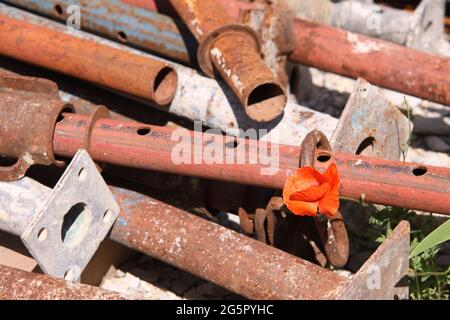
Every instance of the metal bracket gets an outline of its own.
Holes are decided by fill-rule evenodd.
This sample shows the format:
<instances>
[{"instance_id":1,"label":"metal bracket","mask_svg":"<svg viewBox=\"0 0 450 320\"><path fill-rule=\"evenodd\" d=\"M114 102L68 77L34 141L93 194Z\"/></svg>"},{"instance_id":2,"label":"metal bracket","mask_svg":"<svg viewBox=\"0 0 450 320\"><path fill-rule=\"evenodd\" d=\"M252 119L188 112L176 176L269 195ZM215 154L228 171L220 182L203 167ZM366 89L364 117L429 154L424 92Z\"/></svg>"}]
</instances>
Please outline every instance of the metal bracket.
<instances>
[{"instance_id":1,"label":"metal bracket","mask_svg":"<svg viewBox=\"0 0 450 320\"><path fill-rule=\"evenodd\" d=\"M406 221L401 221L384 242L379 246L375 252L364 264L351 280L336 290L334 298L345 300L359 300L363 299L367 300L384 299L408 299L408 285L402 285L401 281L406 274L409 266L410 238L410 224Z\"/></svg>"},{"instance_id":2,"label":"metal bracket","mask_svg":"<svg viewBox=\"0 0 450 320\"><path fill-rule=\"evenodd\" d=\"M22 241L45 273L72 281L78 280L82 271L96 251L100 243L106 236L119 214L119 208L109 189L97 169L94 163L85 150L80 149L75 156L51 193L47 201L36 212L21 237Z\"/></svg>"},{"instance_id":3,"label":"metal bracket","mask_svg":"<svg viewBox=\"0 0 450 320\"><path fill-rule=\"evenodd\" d=\"M409 139L409 120L390 102L383 96L377 87L372 85L365 80L360 78L357 83L347 103L334 133L330 142L334 151L345 152L353 154L357 154L368 155L393 160L398 160L401 154L400 149L401 144L403 144Z\"/></svg>"}]
</instances>

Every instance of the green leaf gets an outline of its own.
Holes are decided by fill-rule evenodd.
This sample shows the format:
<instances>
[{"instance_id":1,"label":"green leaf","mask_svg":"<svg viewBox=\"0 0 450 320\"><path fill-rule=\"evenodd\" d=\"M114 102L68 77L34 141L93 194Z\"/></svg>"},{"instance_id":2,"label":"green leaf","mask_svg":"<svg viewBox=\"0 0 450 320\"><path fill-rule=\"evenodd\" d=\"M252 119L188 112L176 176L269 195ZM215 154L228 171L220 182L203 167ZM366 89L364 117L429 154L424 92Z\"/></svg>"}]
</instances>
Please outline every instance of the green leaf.
<instances>
[{"instance_id":1,"label":"green leaf","mask_svg":"<svg viewBox=\"0 0 450 320\"><path fill-rule=\"evenodd\" d=\"M450 240L450 219L443 224L427 236L423 241L418 244L410 254L410 258L418 255L429 249L449 240Z\"/></svg>"}]
</instances>

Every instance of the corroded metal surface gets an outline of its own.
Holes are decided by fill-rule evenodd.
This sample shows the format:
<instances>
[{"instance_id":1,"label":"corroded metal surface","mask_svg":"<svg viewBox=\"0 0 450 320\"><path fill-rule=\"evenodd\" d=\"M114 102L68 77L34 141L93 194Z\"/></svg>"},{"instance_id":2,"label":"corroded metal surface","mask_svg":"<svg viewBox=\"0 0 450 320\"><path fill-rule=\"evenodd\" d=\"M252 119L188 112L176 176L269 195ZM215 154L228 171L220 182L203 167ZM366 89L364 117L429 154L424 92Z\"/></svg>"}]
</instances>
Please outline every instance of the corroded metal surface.
<instances>
[{"instance_id":1,"label":"corroded metal surface","mask_svg":"<svg viewBox=\"0 0 450 320\"><path fill-rule=\"evenodd\" d=\"M124 189L113 187L113 193L121 208L121 214L111 232L111 237L116 241L169 263L246 297L254 299L328 299L346 279L330 271L225 228L148 197Z\"/></svg>"},{"instance_id":2,"label":"corroded metal surface","mask_svg":"<svg viewBox=\"0 0 450 320\"><path fill-rule=\"evenodd\" d=\"M291 60L324 70L353 78L362 77L374 84L390 89L446 105L450 105L450 80L448 76L450 72L450 60L404 47L396 44L335 28L323 26L301 20L297 20L295 24L295 31L297 44L296 49L290 57Z\"/></svg>"},{"instance_id":3,"label":"corroded metal surface","mask_svg":"<svg viewBox=\"0 0 450 320\"><path fill-rule=\"evenodd\" d=\"M287 70L288 58L295 48L295 35L293 32L293 16L290 12L274 6L267 6L263 9L246 9L241 11L239 21L249 26L258 33L262 41L261 50L264 61L270 69L277 77L286 89L289 83L289 79Z\"/></svg>"},{"instance_id":4,"label":"corroded metal surface","mask_svg":"<svg viewBox=\"0 0 450 320\"><path fill-rule=\"evenodd\" d=\"M174 7L181 18L187 25L199 43L197 59L202 70L212 78L214 75L213 65L234 93L238 97L248 116L255 121L266 122L273 120L281 114L288 98L283 87L261 58L259 38L252 29L243 25L236 24L217 1L179 0L170 0Z\"/></svg>"},{"instance_id":5,"label":"corroded metal surface","mask_svg":"<svg viewBox=\"0 0 450 320\"><path fill-rule=\"evenodd\" d=\"M56 84L48 80L11 75L0 74L0 156L11 159L11 163L6 166L0 166L0 180L11 181L22 177L30 166L34 164L48 165L53 164L60 164L55 159L53 152L53 133L58 117L63 110L68 111L72 110L72 106L58 99L58 90Z\"/></svg>"},{"instance_id":6,"label":"corroded metal surface","mask_svg":"<svg viewBox=\"0 0 450 320\"><path fill-rule=\"evenodd\" d=\"M6 266L0 265L0 299L3 300L124 300L129 299L126 296L93 286L76 283L67 282L63 280L49 277L45 275L27 272Z\"/></svg>"},{"instance_id":7,"label":"corroded metal surface","mask_svg":"<svg viewBox=\"0 0 450 320\"><path fill-rule=\"evenodd\" d=\"M400 280L405 277L409 266L410 238L410 228L409 223L405 221L401 221L388 237L365 263L351 280L335 292L336 299L350 300L401 299L408 299L408 288L396 287Z\"/></svg>"},{"instance_id":8,"label":"corroded metal surface","mask_svg":"<svg viewBox=\"0 0 450 320\"><path fill-rule=\"evenodd\" d=\"M70 15L66 10L71 6L75 5L79 7L82 14L80 21L81 29L90 31L127 44L185 63L196 63L195 54L189 54L196 51L197 45L194 38L187 36L189 32L182 24L175 21L170 17L134 6L128 5L120 0L31 0L8 0L4 2L65 22Z\"/></svg>"},{"instance_id":9,"label":"corroded metal surface","mask_svg":"<svg viewBox=\"0 0 450 320\"><path fill-rule=\"evenodd\" d=\"M160 105L166 105L173 99L177 86L177 76L176 71L166 63L128 53L90 41L56 31L52 29L9 17L1 14L0 19L0 53L7 56L86 80L109 88L155 102Z\"/></svg>"},{"instance_id":10,"label":"corroded metal surface","mask_svg":"<svg viewBox=\"0 0 450 320\"><path fill-rule=\"evenodd\" d=\"M330 25L350 31L378 38L428 52L432 52L450 58L450 45L444 35L444 24L446 0L421 0L414 13L401 9L373 1L362 2L349 0L334 3L330 0L306 0L302 1L292 0L274 0L272 4L284 6L295 13L298 18L325 25Z\"/></svg>"},{"instance_id":11,"label":"corroded metal surface","mask_svg":"<svg viewBox=\"0 0 450 320\"><path fill-rule=\"evenodd\" d=\"M124 122L106 119L99 119L93 129L91 137L91 156L94 160L114 164L181 174L271 188L282 188L286 179L298 166L300 148L273 144L268 146L268 152L279 152L279 166L269 175L260 173L262 168L270 169L270 165L243 163L226 164L225 157L218 162L207 153L203 153L204 147L226 150L225 141L216 135L189 131L183 131L188 142L187 146L191 151L187 160L180 163L173 162L172 152L179 143L178 139L172 140L173 130L156 126L144 126L150 131L145 135L137 134L142 124L135 122ZM341 179L340 194L344 197L367 202L401 207L439 213L449 214L450 202L450 170L445 168L393 161L341 153L333 153ZM82 146L87 117L73 114L64 114L64 119L57 124L54 139L54 148L56 153L62 156L72 156ZM236 146L234 156L242 152L246 159L258 159L258 143L249 139L236 138L233 142ZM194 156L197 151L197 158L203 156L202 165L195 164ZM324 165L319 162L318 169L323 169ZM222 154L227 155L225 150Z\"/></svg>"},{"instance_id":12,"label":"corroded metal surface","mask_svg":"<svg viewBox=\"0 0 450 320\"><path fill-rule=\"evenodd\" d=\"M267 134L259 138L263 140L280 139L284 144L299 145L306 134L314 128L319 128L330 138L337 124L337 119L325 114L289 102L285 107L282 120L278 118L271 122L261 123L254 121L247 116L240 103L231 90L223 83L207 77L200 76L196 70L172 63L177 72L179 79L179 85L172 103L163 109L175 115L202 122L211 127L218 128L230 134L239 136L242 130L246 130L250 128L263 129L267 130ZM94 42L147 58L154 59L155 57L149 54L109 40L79 30L74 33L64 25L0 3L0 14L12 17L67 34ZM133 117L138 119L142 122L141 118ZM151 107L155 105L150 102Z\"/></svg>"},{"instance_id":13,"label":"corroded metal surface","mask_svg":"<svg viewBox=\"0 0 450 320\"><path fill-rule=\"evenodd\" d=\"M296 19L294 26L296 38L296 48L290 59L295 62L315 67L327 71L354 78L363 77L373 84L450 106L450 92L449 88L450 60L418 51L385 41L327 26L323 26L298 19ZM238 18L240 8L249 6L247 2L239 1L221 0L221 4L233 15L234 19ZM159 8L154 0L144 2L140 0L125 0L130 4L136 4L151 10L155 10Z\"/></svg>"}]
</instances>

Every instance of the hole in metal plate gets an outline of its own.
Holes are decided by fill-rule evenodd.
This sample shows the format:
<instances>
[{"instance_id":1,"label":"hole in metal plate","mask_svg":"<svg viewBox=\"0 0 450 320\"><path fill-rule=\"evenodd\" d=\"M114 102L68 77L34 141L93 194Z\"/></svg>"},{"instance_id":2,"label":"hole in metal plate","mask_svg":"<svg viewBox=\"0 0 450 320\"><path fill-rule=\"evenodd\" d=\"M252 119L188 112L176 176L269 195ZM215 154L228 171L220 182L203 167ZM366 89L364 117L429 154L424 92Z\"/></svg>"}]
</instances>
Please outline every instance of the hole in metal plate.
<instances>
[{"instance_id":1,"label":"hole in metal plate","mask_svg":"<svg viewBox=\"0 0 450 320\"><path fill-rule=\"evenodd\" d=\"M87 169L83 167L79 170L78 175L78 177L80 181L84 181L86 179L87 175Z\"/></svg>"},{"instance_id":2,"label":"hole in metal plate","mask_svg":"<svg viewBox=\"0 0 450 320\"><path fill-rule=\"evenodd\" d=\"M41 228L38 233L37 237L40 242L44 241L47 237L48 236L48 232L46 228Z\"/></svg>"},{"instance_id":3,"label":"hole in metal plate","mask_svg":"<svg viewBox=\"0 0 450 320\"><path fill-rule=\"evenodd\" d=\"M70 247L74 247L81 242L87 233L89 228L92 216L91 211L86 204L80 202L71 207L71 209L65 214L61 230L61 239L64 244Z\"/></svg>"}]
</instances>

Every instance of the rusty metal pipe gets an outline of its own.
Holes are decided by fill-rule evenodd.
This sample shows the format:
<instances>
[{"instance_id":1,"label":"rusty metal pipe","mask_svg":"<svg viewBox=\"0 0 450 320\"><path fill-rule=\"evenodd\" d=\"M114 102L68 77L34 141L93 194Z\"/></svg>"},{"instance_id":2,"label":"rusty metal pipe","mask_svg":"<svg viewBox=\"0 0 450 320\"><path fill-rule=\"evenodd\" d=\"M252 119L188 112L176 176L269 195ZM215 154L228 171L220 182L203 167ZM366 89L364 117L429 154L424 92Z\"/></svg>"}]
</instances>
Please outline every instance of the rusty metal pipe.
<instances>
[{"instance_id":1,"label":"rusty metal pipe","mask_svg":"<svg viewBox=\"0 0 450 320\"><path fill-rule=\"evenodd\" d=\"M120 208L120 213L110 233L111 239L131 248L171 264L246 297L256 299L329 299L339 285L343 284L344 278L328 270L225 228L145 195L124 188L109 186ZM27 192L23 192L4 208L8 215L13 216L18 206L26 205L30 198L40 193L40 189L44 191L48 188L25 176L25 185L21 181L7 182L12 188L19 187L25 191L27 186L32 186ZM2 282L2 276L0 271L0 290ZM5 278L11 279L7 274Z\"/></svg>"},{"instance_id":2,"label":"rusty metal pipe","mask_svg":"<svg viewBox=\"0 0 450 320\"><path fill-rule=\"evenodd\" d=\"M172 4L198 42L197 60L201 68L208 76L213 77L214 73L213 65L238 98L248 116L255 121L266 122L273 120L282 113L287 101L287 96L284 88L261 58L261 50L258 36L252 29L246 26L233 23L233 19L229 16L221 5L215 0L206 1L196 0L192 1L180 0L170 0Z\"/></svg>"},{"instance_id":3,"label":"rusty metal pipe","mask_svg":"<svg viewBox=\"0 0 450 320\"><path fill-rule=\"evenodd\" d=\"M149 197L123 188L110 187L122 211L111 232L111 239L169 263L213 282L246 297L256 299L364 299L368 297L384 299L392 298L392 289L405 272L407 265L407 254L409 250L409 225L401 222L387 240L363 266L363 271L357 273L354 280L348 280L337 274L274 248ZM0 288L8 288L7 294L13 294L12 298L59 298L61 293L55 293L53 286L49 290L39 282L28 281L34 274L24 274L27 285L31 287L32 295L23 292L23 284L15 278L16 283L12 283L8 268L0 267ZM367 288L367 279L371 265L381 266L382 284L384 290L372 290ZM79 294L79 290L98 289L87 286L71 284L69 288L73 291L63 298L112 298L96 292L95 296L85 296L86 290ZM44 283L45 276L36 275ZM59 282L68 287L67 283ZM5 293L0 290L0 296Z\"/></svg>"},{"instance_id":4,"label":"rusty metal pipe","mask_svg":"<svg viewBox=\"0 0 450 320\"><path fill-rule=\"evenodd\" d=\"M268 154L279 155L279 166L272 175L261 175L261 169L269 166L246 163L236 165L236 158L231 158L233 164L226 164L225 158L219 163L214 163L208 154L202 152L205 146L222 150L225 156L227 149L234 148L236 152L230 156L246 159L259 159L260 152L256 141L222 136L206 133L183 131L188 140L189 156L189 163L176 164L172 158L172 152L179 144L178 136L173 140L173 130L166 128L141 124L136 122L124 122L107 119L100 119L95 124L92 130L90 141L90 155L96 161L138 168L142 168L193 176L272 188L283 188L286 179L298 166L300 148L274 144L268 145ZM341 179L340 194L344 197L368 202L446 214L450 214L450 169L396 161L385 160L339 153L334 154ZM54 138L54 149L56 155L71 157L83 145L85 129L88 117L80 115L64 113L64 120L57 123ZM317 162L319 169L324 169L328 163ZM203 155L203 165L194 163ZM204 164L208 161L213 164Z\"/></svg>"},{"instance_id":5,"label":"rusty metal pipe","mask_svg":"<svg viewBox=\"0 0 450 320\"><path fill-rule=\"evenodd\" d=\"M118 0L37 0L33 1L25 0L4 0L3 2L22 8L65 23L71 14L69 8L75 6L79 7L82 14L80 21L81 30L87 30L131 46L179 61L186 63L196 64L195 54L189 54L196 51L197 47L196 41L190 35L188 29L178 21L174 21L171 17L130 5ZM184 40L183 35L187 35Z\"/></svg>"},{"instance_id":6,"label":"rusty metal pipe","mask_svg":"<svg viewBox=\"0 0 450 320\"><path fill-rule=\"evenodd\" d=\"M0 15L0 54L60 72L125 93L148 100L154 101L157 105L165 105L171 102L175 94L177 86L177 72L166 63L132 54L91 41L72 36L47 28L33 24L4 15Z\"/></svg>"},{"instance_id":7,"label":"rusty metal pipe","mask_svg":"<svg viewBox=\"0 0 450 320\"><path fill-rule=\"evenodd\" d=\"M230 230L151 198L125 189L112 187L112 191L121 209L120 215L111 232L111 238L120 243L159 259L215 283L236 293L252 299L331 299L335 289L344 283L345 278L323 268Z\"/></svg>"},{"instance_id":8,"label":"rusty metal pipe","mask_svg":"<svg viewBox=\"0 0 450 320\"><path fill-rule=\"evenodd\" d=\"M16 269L8 266L0 265L0 300L123 300L130 299L123 295L88 285L77 283L70 283L63 280L54 278L41 274L31 273Z\"/></svg>"},{"instance_id":9,"label":"rusty metal pipe","mask_svg":"<svg viewBox=\"0 0 450 320\"><path fill-rule=\"evenodd\" d=\"M222 81L200 76L196 70L172 63L178 74L179 84L174 98L170 105L162 110L182 117L201 121L209 126L222 130L234 135L239 135L241 129L245 129L259 127L257 123L247 116L238 100L230 89ZM263 139L268 139L272 136L281 135L287 144L299 145L306 134L311 130L319 127L327 136L331 136L338 123L337 119L325 114L314 111L296 104L288 103L284 110L283 119L277 119L267 125L269 132ZM4 4L0 2L0 15L3 15L45 27L56 31L92 41L146 58L155 59L152 55L108 40L80 30L72 32L65 25L52 21ZM261 124L264 128L267 124ZM148 104L153 106L153 102Z\"/></svg>"},{"instance_id":10,"label":"rusty metal pipe","mask_svg":"<svg viewBox=\"0 0 450 320\"><path fill-rule=\"evenodd\" d=\"M295 31L297 44L296 49L289 58L294 61L352 78L363 77L373 84L435 102L450 106L450 60L437 56L407 48L400 45L331 27L323 26L298 19L295 24Z\"/></svg>"},{"instance_id":11,"label":"rusty metal pipe","mask_svg":"<svg viewBox=\"0 0 450 320\"><path fill-rule=\"evenodd\" d=\"M448 76L450 72L450 60L415 50L385 41L327 26L320 25L296 19L294 26L296 45L295 51L290 55L290 60L326 71L335 73L352 78L363 77L368 81L376 85L435 102L450 106L450 80ZM219 0L233 18L237 20L240 8L249 7L248 3L239 1ZM158 7L156 0L143 1L137 0L123 0L129 4L134 4L155 11ZM259 7L254 2L252 6Z\"/></svg>"}]
</instances>

